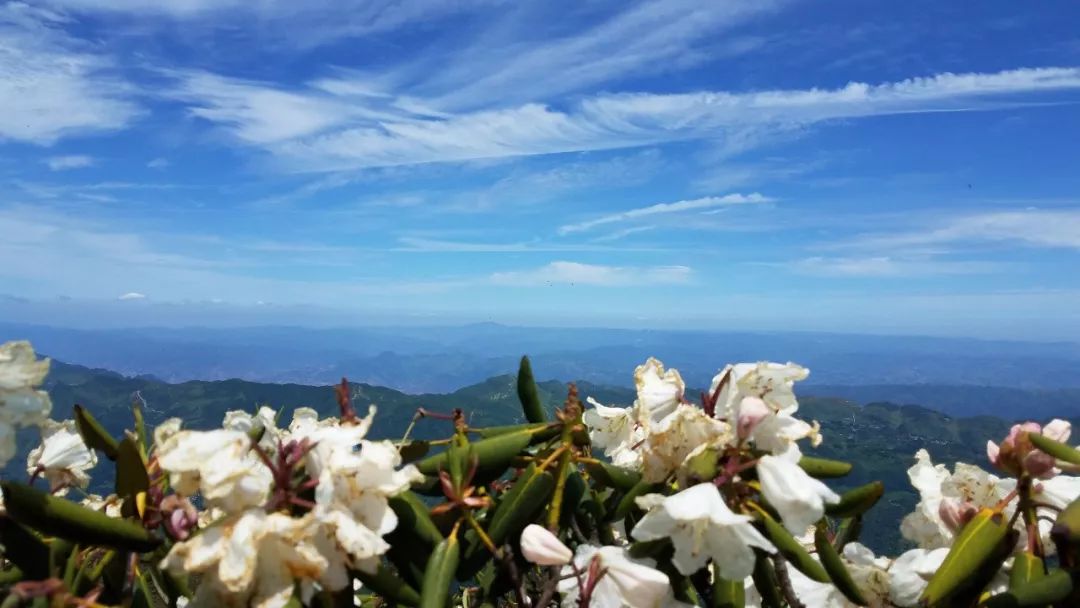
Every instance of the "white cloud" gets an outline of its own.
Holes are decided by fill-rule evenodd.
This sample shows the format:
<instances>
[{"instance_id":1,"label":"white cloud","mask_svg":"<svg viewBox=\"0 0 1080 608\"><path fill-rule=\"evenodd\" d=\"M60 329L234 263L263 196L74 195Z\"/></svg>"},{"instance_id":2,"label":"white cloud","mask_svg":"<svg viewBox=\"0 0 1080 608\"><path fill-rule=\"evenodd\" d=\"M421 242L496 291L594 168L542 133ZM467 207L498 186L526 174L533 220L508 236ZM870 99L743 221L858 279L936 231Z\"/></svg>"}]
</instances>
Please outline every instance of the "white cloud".
<instances>
[{"instance_id":1,"label":"white cloud","mask_svg":"<svg viewBox=\"0 0 1080 608\"><path fill-rule=\"evenodd\" d=\"M928 225L917 229L886 234L868 234L837 245L841 247L868 249L905 249L952 244L991 242L1003 242L1016 243L1035 247L1080 249L1080 209L1026 209L1014 211L1001 211L973 214L939 220L936 225Z\"/></svg>"},{"instance_id":2,"label":"white cloud","mask_svg":"<svg viewBox=\"0 0 1080 608\"><path fill-rule=\"evenodd\" d=\"M139 300L146 299L147 295L137 292L128 292L119 296L118 299L122 301L135 300Z\"/></svg>"},{"instance_id":3,"label":"white cloud","mask_svg":"<svg viewBox=\"0 0 1080 608\"><path fill-rule=\"evenodd\" d=\"M780 265L784 266L797 273L823 277L876 278L953 275L989 273L1000 269L1002 265L989 262L973 261L950 261L933 258L911 259L886 256L854 257L821 257L815 256Z\"/></svg>"},{"instance_id":4,"label":"white cloud","mask_svg":"<svg viewBox=\"0 0 1080 608\"><path fill-rule=\"evenodd\" d=\"M669 203L660 203L645 207L607 215L579 223L563 225L559 228L558 233L563 235L590 230L598 226L659 215L692 211L700 211L735 205L767 203L773 200L758 193L752 193L748 195L733 194L717 197L706 197Z\"/></svg>"},{"instance_id":5,"label":"white cloud","mask_svg":"<svg viewBox=\"0 0 1080 608\"><path fill-rule=\"evenodd\" d=\"M324 85L289 91L268 84L234 80L208 74L184 75L172 95L189 103L191 113L221 125L240 141L266 149L292 170L320 171L637 147L673 141L712 138L737 151L769 139L770 134L785 133L823 121L886 114L971 110L1029 101L1032 94L1080 89L1080 68L1028 68L993 73L945 74L874 85L854 82L837 89L780 90L738 93L715 91L679 94L628 93L594 95L562 110L536 103L444 115L425 114L421 109L404 110L399 98L386 95L338 95Z\"/></svg>"},{"instance_id":6,"label":"white cloud","mask_svg":"<svg viewBox=\"0 0 1080 608\"><path fill-rule=\"evenodd\" d=\"M63 32L65 17L14 1L0 6L0 109L0 143L4 139L47 145L67 135L116 130L129 124L141 111L132 100L132 87L115 75L114 64L106 57L92 52Z\"/></svg>"},{"instance_id":7,"label":"white cloud","mask_svg":"<svg viewBox=\"0 0 1080 608\"><path fill-rule=\"evenodd\" d=\"M45 162L51 171L59 171L89 167L95 164L95 159L86 155L69 155L67 156L57 156L46 159Z\"/></svg>"},{"instance_id":8,"label":"white cloud","mask_svg":"<svg viewBox=\"0 0 1080 608\"><path fill-rule=\"evenodd\" d=\"M683 284L689 282L692 276L692 269L686 266L613 266L588 264L566 261L555 261L537 269L493 273L490 278L491 282L498 284L521 286L540 286L556 284L602 286L609 287Z\"/></svg>"},{"instance_id":9,"label":"white cloud","mask_svg":"<svg viewBox=\"0 0 1080 608\"><path fill-rule=\"evenodd\" d=\"M163 169L168 167L172 164L168 159L160 157L151 160L147 162L146 167L152 169Z\"/></svg>"}]
</instances>

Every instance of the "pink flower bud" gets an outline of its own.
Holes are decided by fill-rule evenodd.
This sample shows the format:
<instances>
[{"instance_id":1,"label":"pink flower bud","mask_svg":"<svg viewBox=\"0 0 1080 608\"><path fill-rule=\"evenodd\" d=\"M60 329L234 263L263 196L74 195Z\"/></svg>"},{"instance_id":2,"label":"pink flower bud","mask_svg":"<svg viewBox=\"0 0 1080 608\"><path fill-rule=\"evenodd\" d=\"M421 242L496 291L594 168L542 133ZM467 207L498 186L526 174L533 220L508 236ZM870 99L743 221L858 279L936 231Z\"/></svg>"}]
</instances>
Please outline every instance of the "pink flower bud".
<instances>
[{"instance_id":1,"label":"pink flower bud","mask_svg":"<svg viewBox=\"0 0 1080 608\"><path fill-rule=\"evenodd\" d=\"M943 522L947 526L955 532L959 530L977 514L978 510L972 503L953 498L944 498L939 506L938 513Z\"/></svg>"},{"instance_id":2,"label":"pink flower bud","mask_svg":"<svg viewBox=\"0 0 1080 608\"><path fill-rule=\"evenodd\" d=\"M1025 472L1033 476L1041 478L1053 477L1058 471L1055 467L1055 459L1041 450L1036 449L1028 437L1030 433L1039 433L1057 441L1066 441L1071 433L1071 423L1056 418L1044 428L1034 422L1013 425L1008 435L1000 445L988 441L987 453L990 460L996 467L1015 476Z\"/></svg>"},{"instance_id":3,"label":"pink flower bud","mask_svg":"<svg viewBox=\"0 0 1080 608\"><path fill-rule=\"evenodd\" d=\"M759 423L774 412L762 399L755 397L745 397L740 403L737 424L738 436L744 439L748 437Z\"/></svg>"},{"instance_id":4,"label":"pink flower bud","mask_svg":"<svg viewBox=\"0 0 1080 608\"><path fill-rule=\"evenodd\" d=\"M569 563L573 556L571 550L567 547L552 533L545 528L535 524L529 524L521 534L520 545L522 553L526 560L537 565L548 566L564 565Z\"/></svg>"}]
</instances>

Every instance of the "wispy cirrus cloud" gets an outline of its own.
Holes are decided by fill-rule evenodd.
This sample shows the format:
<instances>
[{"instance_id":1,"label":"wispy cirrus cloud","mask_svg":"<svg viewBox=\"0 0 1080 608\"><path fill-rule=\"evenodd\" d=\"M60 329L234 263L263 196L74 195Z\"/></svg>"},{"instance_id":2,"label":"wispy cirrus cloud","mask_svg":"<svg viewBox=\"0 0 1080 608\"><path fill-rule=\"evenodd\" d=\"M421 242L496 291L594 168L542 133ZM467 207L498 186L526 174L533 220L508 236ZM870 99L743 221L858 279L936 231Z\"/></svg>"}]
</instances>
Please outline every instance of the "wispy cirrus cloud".
<instances>
[{"instance_id":1,"label":"wispy cirrus cloud","mask_svg":"<svg viewBox=\"0 0 1080 608\"><path fill-rule=\"evenodd\" d=\"M539 268L495 273L490 276L490 281L497 284L536 287L547 285L581 285L613 287L651 285L662 284L668 285L689 283L694 273L690 267L678 265L668 266L614 266L589 264L567 261L555 261Z\"/></svg>"},{"instance_id":2,"label":"wispy cirrus cloud","mask_svg":"<svg viewBox=\"0 0 1080 608\"><path fill-rule=\"evenodd\" d=\"M773 200L758 193L752 193L747 195L739 194L732 194L721 196L705 197L668 203L661 203L602 216L578 223L562 225L558 230L559 234L564 235L580 232L587 231L600 226L668 214L696 211L714 210L718 208L736 205L756 204L767 203Z\"/></svg>"},{"instance_id":3,"label":"wispy cirrus cloud","mask_svg":"<svg viewBox=\"0 0 1080 608\"><path fill-rule=\"evenodd\" d=\"M625 148L707 138L730 143L736 150L761 144L772 133L787 133L799 127L832 120L891 114L974 110L1029 101L1032 94L1080 90L1080 67L1018 69L992 73L942 74L874 85L854 82L836 89L775 90L744 92L710 91L675 94L651 93L596 94L562 109L539 103L436 114L394 95L344 95L323 84L294 89L206 74L182 75L172 94L188 103L191 113L219 125L239 141L263 149L296 171L323 171Z\"/></svg>"},{"instance_id":4,"label":"wispy cirrus cloud","mask_svg":"<svg viewBox=\"0 0 1080 608\"><path fill-rule=\"evenodd\" d=\"M1080 208L1052 209L1027 208L1019 210L972 213L943 218L928 223L924 226L887 233L867 233L832 246L843 248L854 248L876 250L914 249L937 246L988 243L1010 243L1034 247L1080 249Z\"/></svg>"},{"instance_id":5,"label":"wispy cirrus cloud","mask_svg":"<svg viewBox=\"0 0 1080 608\"><path fill-rule=\"evenodd\" d=\"M887 256L843 257L829 257L813 256L787 263L775 264L801 274L824 277L865 278L904 278L926 276L981 274L999 271L1005 266L1000 263L981 261L959 261L947 260L931 257L911 258Z\"/></svg>"},{"instance_id":6,"label":"wispy cirrus cloud","mask_svg":"<svg viewBox=\"0 0 1080 608\"><path fill-rule=\"evenodd\" d=\"M67 135L113 131L128 125L143 112L135 98L135 88L118 75L113 60L67 34L64 29L70 22L66 16L41 7L17 2L0 3L0 108L0 142L7 140L48 145Z\"/></svg>"}]
</instances>

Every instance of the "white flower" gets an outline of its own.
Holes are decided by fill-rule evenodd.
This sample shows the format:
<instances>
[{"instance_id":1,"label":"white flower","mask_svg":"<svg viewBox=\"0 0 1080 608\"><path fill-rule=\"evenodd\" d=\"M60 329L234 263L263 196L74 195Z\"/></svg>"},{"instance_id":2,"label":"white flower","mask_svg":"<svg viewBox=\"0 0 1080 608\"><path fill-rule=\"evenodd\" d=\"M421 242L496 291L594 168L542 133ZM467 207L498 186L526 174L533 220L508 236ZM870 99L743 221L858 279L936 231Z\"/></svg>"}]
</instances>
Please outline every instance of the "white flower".
<instances>
[{"instance_id":1,"label":"white flower","mask_svg":"<svg viewBox=\"0 0 1080 608\"><path fill-rule=\"evenodd\" d=\"M42 443L30 452L27 459L27 471L31 476L39 472L49 481L51 491L59 495L65 495L69 486L84 488L89 484L89 472L97 463L97 455L88 448L76 428L74 420L59 421L47 420L40 426Z\"/></svg>"},{"instance_id":2,"label":"white flower","mask_svg":"<svg viewBox=\"0 0 1080 608\"><path fill-rule=\"evenodd\" d=\"M209 431L178 431L156 449L160 467L170 474L170 484L180 496L190 496L200 491L207 507L219 507L227 513L236 513L255 506L261 506L266 503L272 482L272 473L251 448L251 440L246 433L223 429Z\"/></svg>"},{"instance_id":3,"label":"white flower","mask_svg":"<svg viewBox=\"0 0 1080 608\"><path fill-rule=\"evenodd\" d=\"M36 388L42 384L48 372L50 363L48 359L37 360L32 347L28 341L15 341L0 345L0 466L6 464L15 454L15 427L40 424L46 420L51 410L52 405L47 393Z\"/></svg>"},{"instance_id":4,"label":"white flower","mask_svg":"<svg viewBox=\"0 0 1080 608\"><path fill-rule=\"evenodd\" d=\"M898 606L905 608L917 606L919 598L927 586L930 579L941 565L949 551L948 547L933 550L915 549L907 551L894 560L889 569L890 583L890 600Z\"/></svg>"},{"instance_id":5,"label":"white flower","mask_svg":"<svg viewBox=\"0 0 1080 608\"><path fill-rule=\"evenodd\" d=\"M871 608L883 608L889 605L891 582L889 571L892 562L887 557L876 557L870 549L859 543L853 542L845 545L843 549L842 555L851 578L862 594Z\"/></svg>"},{"instance_id":6,"label":"white flower","mask_svg":"<svg viewBox=\"0 0 1080 608\"><path fill-rule=\"evenodd\" d=\"M621 408L605 406L590 397L586 400L594 407L584 411L583 420L588 428L592 445L604 450L604 455L611 459L613 465L625 468L638 468L641 463L641 455L637 448L645 438L645 429L636 422L634 408Z\"/></svg>"},{"instance_id":7,"label":"white flower","mask_svg":"<svg viewBox=\"0 0 1080 608\"><path fill-rule=\"evenodd\" d=\"M305 411L289 426L292 440L307 440L313 447L305 458L305 468L318 483L315 494L316 507L313 512L318 522L315 544L328 563L320 582L331 590L342 589L349 581L348 569L353 568L372 571L379 557L390 548L382 536L394 530L397 525L397 517L389 506L388 498L405 490L422 475L411 464L400 469L401 459L397 449L391 441L370 441L363 439L370 427L376 409L372 406L367 417L355 423L320 422Z\"/></svg>"},{"instance_id":8,"label":"white flower","mask_svg":"<svg viewBox=\"0 0 1080 608\"><path fill-rule=\"evenodd\" d=\"M807 369L792 363L782 364L769 362L730 364L714 377L709 394L715 393L718 387L723 383L717 401L717 414L733 420L737 418L736 407L744 397L757 397L764 400L775 412L786 415L792 415L797 411L798 405L794 393L794 382L805 379L810 373Z\"/></svg>"},{"instance_id":9,"label":"white flower","mask_svg":"<svg viewBox=\"0 0 1080 608\"><path fill-rule=\"evenodd\" d=\"M276 447L280 432L276 426L276 411L266 406L261 406L254 416L242 410L234 410L226 412L223 420L222 427L229 430L239 431L248 434L256 427L261 427L263 431L259 444L265 449L270 450Z\"/></svg>"},{"instance_id":10,"label":"white flower","mask_svg":"<svg viewBox=\"0 0 1080 608\"><path fill-rule=\"evenodd\" d=\"M710 417L699 408L686 404L681 404L659 422L648 428L645 442L641 448L643 478L650 482L661 482L677 470L695 450L727 443L731 438L730 427L725 423Z\"/></svg>"},{"instance_id":11,"label":"white flower","mask_svg":"<svg viewBox=\"0 0 1080 608\"><path fill-rule=\"evenodd\" d=\"M177 417L172 417L161 422L154 428L153 435L154 446L161 446L171 437L180 431L183 421Z\"/></svg>"},{"instance_id":12,"label":"white flower","mask_svg":"<svg viewBox=\"0 0 1080 608\"><path fill-rule=\"evenodd\" d=\"M681 402L685 389L685 385L678 371L673 368L665 372L663 364L657 359L650 357L646 362L635 369L634 376L637 393L637 400L635 406L639 409L640 422L658 421L674 411Z\"/></svg>"},{"instance_id":13,"label":"white flower","mask_svg":"<svg viewBox=\"0 0 1080 608\"><path fill-rule=\"evenodd\" d=\"M590 545L578 545L573 564L582 575L585 584L589 584L588 574L592 560L599 562L593 572L604 573L594 582L589 608L667 608L669 598L669 579L664 573L651 567L655 562L646 559L636 560L630 557L626 549L612 546L597 547ZM563 568L558 586L558 590L562 596L561 605L565 608L578 608L579 580L574 575L574 568L568 565Z\"/></svg>"},{"instance_id":14,"label":"white flower","mask_svg":"<svg viewBox=\"0 0 1080 608\"><path fill-rule=\"evenodd\" d=\"M310 514L301 518L295 518L279 513L266 514L262 509L250 509L222 521L185 541L175 544L161 563L161 567L177 573L201 573L203 577L191 606L251 606L255 608L279 608L285 606L293 595L294 583L316 581L326 568L326 561L309 542L315 526L314 517Z\"/></svg>"},{"instance_id":15,"label":"white flower","mask_svg":"<svg viewBox=\"0 0 1080 608\"><path fill-rule=\"evenodd\" d=\"M735 417L740 427L740 437L752 441L755 447L773 454L781 454L793 449L798 450L797 441L806 438L811 439L811 445L816 446L821 443L820 426L817 422L811 424L787 414L774 411L763 399L756 397L746 397L740 401L735 411Z\"/></svg>"},{"instance_id":16,"label":"white flower","mask_svg":"<svg viewBox=\"0 0 1080 608\"><path fill-rule=\"evenodd\" d=\"M122 510L123 500L116 495L112 494L104 498L99 495L93 494L89 494L79 503L83 506L89 509L103 512L110 517L122 517Z\"/></svg>"},{"instance_id":17,"label":"white flower","mask_svg":"<svg viewBox=\"0 0 1080 608\"><path fill-rule=\"evenodd\" d=\"M523 531L520 538L520 548L525 559L534 564L545 566L564 565L569 563L573 556L571 550L552 533L545 528L536 524L530 524Z\"/></svg>"},{"instance_id":18,"label":"white flower","mask_svg":"<svg viewBox=\"0 0 1080 608\"><path fill-rule=\"evenodd\" d=\"M779 456L766 455L759 459L756 468L764 497L778 512L786 528L794 534L800 534L824 515L824 505L839 502L840 497L820 481L809 476L798 464L799 453L795 449Z\"/></svg>"},{"instance_id":19,"label":"white flower","mask_svg":"<svg viewBox=\"0 0 1080 608\"><path fill-rule=\"evenodd\" d=\"M752 574L755 560L754 546L771 553L777 549L752 524L752 517L733 513L725 503L716 487L709 483L702 483L667 497L655 494L638 497L637 504L648 511L630 533L637 540L646 541L670 538L674 547L673 563L680 573L689 575L703 567L709 559L713 559L723 579L740 580Z\"/></svg>"},{"instance_id":20,"label":"white flower","mask_svg":"<svg viewBox=\"0 0 1080 608\"><path fill-rule=\"evenodd\" d=\"M906 516L900 524L903 537L916 543L920 548L929 549L949 546L955 534L955 523L942 518L942 512L951 513L967 507L976 512L980 508L994 506L1015 487L1015 480L999 478L975 466L964 463L957 463L952 474L942 465L934 465L925 449L920 449L916 454L916 463L908 471L909 478L921 496L914 512Z\"/></svg>"}]
</instances>

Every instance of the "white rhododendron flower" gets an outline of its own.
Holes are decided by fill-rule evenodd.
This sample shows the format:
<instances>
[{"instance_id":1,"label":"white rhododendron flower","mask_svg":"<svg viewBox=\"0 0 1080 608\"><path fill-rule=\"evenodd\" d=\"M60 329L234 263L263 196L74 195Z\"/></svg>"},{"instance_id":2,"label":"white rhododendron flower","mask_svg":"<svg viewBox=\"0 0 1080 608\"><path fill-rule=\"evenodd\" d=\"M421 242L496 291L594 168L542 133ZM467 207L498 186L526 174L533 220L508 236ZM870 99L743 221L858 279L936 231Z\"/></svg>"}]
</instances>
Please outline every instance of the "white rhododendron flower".
<instances>
[{"instance_id":1,"label":"white rhododendron flower","mask_svg":"<svg viewBox=\"0 0 1080 608\"><path fill-rule=\"evenodd\" d=\"M389 498L405 490L422 476L412 464L401 468L401 458L394 444L388 441L371 441L364 439L371 425L375 412L372 406L368 416L354 423L334 421L319 421L308 411L299 412L290 426L290 439L306 440L312 447L304 459L306 471L317 481L314 514L318 523L315 544L329 564L320 582L332 590L342 589L348 582L348 572L350 568L374 571L378 558L390 548L382 537L396 528L398 519L388 503Z\"/></svg>"},{"instance_id":2,"label":"white rhododendron flower","mask_svg":"<svg viewBox=\"0 0 1080 608\"><path fill-rule=\"evenodd\" d=\"M89 494L79 503L83 506L89 509L102 512L111 517L121 517L122 513L123 499L119 498L115 493L103 498L99 495L93 494Z\"/></svg>"},{"instance_id":3,"label":"white rhododendron flower","mask_svg":"<svg viewBox=\"0 0 1080 608\"><path fill-rule=\"evenodd\" d=\"M792 363L783 364L768 362L758 363L744 363L728 366L715 376L710 387L710 394L715 393L718 387L723 384L717 399L717 415L735 419L739 402L746 397L756 397L762 399L778 414L793 415L799 407L794 392L794 383L805 379L810 374L807 369Z\"/></svg>"},{"instance_id":4,"label":"white rhododendron flower","mask_svg":"<svg viewBox=\"0 0 1080 608\"><path fill-rule=\"evenodd\" d=\"M187 497L200 492L208 507L218 507L229 513L235 513L254 506L262 506L266 503L272 482L272 473L251 448L251 438L244 432L221 429L212 431L178 431L157 448L158 461L162 469L170 474L170 483L178 495Z\"/></svg>"},{"instance_id":5,"label":"white rhododendron flower","mask_svg":"<svg viewBox=\"0 0 1080 608\"><path fill-rule=\"evenodd\" d=\"M906 516L901 523L901 532L904 538L914 542L921 548L930 549L949 546L962 522L955 515L972 514L982 507L993 507L1015 488L1015 480L999 478L976 466L964 463L957 463L952 474L942 465L933 465L926 449L920 449L916 454L916 463L908 471L909 479L921 497L914 512Z\"/></svg>"},{"instance_id":6,"label":"white rhododendron flower","mask_svg":"<svg viewBox=\"0 0 1080 608\"><path fill-rule=\"evenodd\" d=\"M652 567L656 563L652 560L631 558L625 548L608 546L600 547L584 544L577 547L573 562L587 584L591 564L595 559L598 566L592 570L601 575L594 581L589 608L665 608L669 606L669 580L666 574ZM577 608L580 591L578 579L574 575L574 568L568 565L562 569L558 590L562 594L561 605L565 608Z\"/></svg>"},{"instance_id":7,"label":"white rhododendron flower","mask_svg":"<svg viewBox=\"0 0 1080 608\"><path fill-rule=\"evenodd\" d=\"M530 562L539 565L546 566L565 565L569 563L573 557L572 551L551 532L545 528L536 524L529 524L523 531L520 537L520 546L523 557Z\"/></svg>"},{"instance_id":8,"label":"white rhododendron flower","mask_svg":"<svg viewBox=\"0 0 1080 608\"><path fill-rule=\"evenodd\" d=\"M639 412L639 422L646 424L650 422L659 421L674 411L682 401L685 389L685 385L678 371L674 369L664 370L663 363L656 359L650 357L646 362L635 369L634 376L637 393L637 400L635 405Z\"/></svg>"},{"instance_id":9,"label":"white rhododendron flower","mask_svg":"<svg viewBox=\"0 0 1080 608\"><path fill-rule=\"evenodd\" d=\"M877 557L868 547L856 542L852 542L845 545L841 553L848 571L853 581L871 608L883 608L889 605L891 590L891 580L889 571L892 561L885 557Z\"/></svg>"},{"instance_id":10,"label":"white rhododendron flower","mask_svg":"<svg viewBox=\"0 0 1080 608\"><path fill-rule=\"evenodd\" d=\"M590 439L593 446L603 449L604 455L611 459L613 465L625 468L638 468L641 463L641 454L637 447L641 445L645 438L645 429L636 422L635 408L621 408L605 406L590 397L586 401L594 407L583 412L583 420L589 429Z\"/></svg>"},{"instance_id":11,"label":"white rhododendron flower","mask_svg":"<svg viewBox=\"0 0 1080 608\"><path fill-rule=\"evenodd\" d=\"M230 607L281 608L292 598L295 584L317 580L326 568L326 561L310 542L316 523L312 515L296 518L280 513L267 514L261 509L250 509L221 521L186 540L174 545L161 563L161 567L178 573L201 573L203 578L190 605L196 607L226 606Z\"/></svg>"},{"instance_id":12,"label":"white rhododendron flower","mask_svg":"<svg viewBox=\"0 0 1080 608\"><path fill-rule=\"evenodd\" d=\"M695 450L704 447L724 444L731 439L730 427L725 423L710 417L700 408L682 403L667 416L649 428L645 441L641 448L643 478L650 482L661 482L675 472Z\"/></svg>"},{"instance_id":13,"label":"white rhododendron flower","mask_svg":"<svg viewBox=\"0 0 1080 608\"><path fill-rule=\"evenodd\" d=\"M88 448L77 430L74 420L59 421L47 420L40 426L41 434L41 444L30 452L27 459L27 472L31 475L39 474L49 481L51 491L59 495L64 495L71 486L85 488L89 482L89 472L97 463L97 457L94 451Z\"/></svg>"},{"instance_id":14,"label":"white rhododendron flower","mask_svg":"<svg viewBox=\"0 0 1080 608\"><path fill-rule=\"evenodd\" d=\"M800 534L824 516L825 505L839 502L840 497L822 482L810 476L798 465L799 453L793 450L779 456L765 455L757 462L756 469L764 497L778 511L785 527L794 534Z\"/></svg>"},{"instance_id":15,"label":"white rhododendron flower","mask_svg":"<svg viewBox=\"0 0 1080 608\"><path fill-rule=\"evenodd\" d=\"M670 538L674 548L673 563L680 573L691 574L704 566L709 559L713 559L723 579L740 580L752 574L755 560L754 547L773 553L777 550L753 525L751 517L734 513L726 505L716 487L709 483L702 483L667 497L657 494L651 494L637 498L637 505L648 511L630 533L637 540L646 541Z\"/></svg>"},{"instance_id":16,"label":"white rhododendron flower","mask_svg":"<svg viewBox=\"0 0 1080 608\"><path fill-rule=\"evenodd\" d=\"M46 359L38 360L30 343L25 341L17 341L0 344L0 466L6 464L16 453L15 431L17 427L41 424L47 419L52 407L51 401L47 392L36 389L43 383L49 369L50 361Z\"/></svg>"},{"instance_id":17,"label":"white rhododendron flower","mask_svg":"<svg viewBox=\"0 0 1080 608\"><path fill-rule=\"evenodd\" d=\"M259 443L262 448L269 450L276 447L280 432L276 425L276 411L266 406L261 406L254 416L242 410L235 410L226 412L221 426L226 429L248 433L260 426L263 430Z\"/></svg>"},{"instance_id":18,"label":"white rhododendron flower","mask_svg":"<svg viewBox=\"0 0 1080 608\"><path fill-rule=\"evenodd\" d=\"M940 566L948 553L948 548L939 548L934 550L920 549L912 549L902 554L893 561L889 569L890 583L890 599L895 605L905 608L917 606L919 598L928 584L930 579Z\"/></svg>"}]
</instances>

